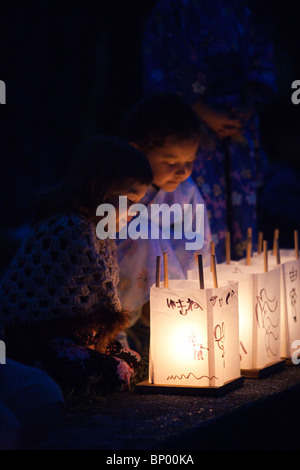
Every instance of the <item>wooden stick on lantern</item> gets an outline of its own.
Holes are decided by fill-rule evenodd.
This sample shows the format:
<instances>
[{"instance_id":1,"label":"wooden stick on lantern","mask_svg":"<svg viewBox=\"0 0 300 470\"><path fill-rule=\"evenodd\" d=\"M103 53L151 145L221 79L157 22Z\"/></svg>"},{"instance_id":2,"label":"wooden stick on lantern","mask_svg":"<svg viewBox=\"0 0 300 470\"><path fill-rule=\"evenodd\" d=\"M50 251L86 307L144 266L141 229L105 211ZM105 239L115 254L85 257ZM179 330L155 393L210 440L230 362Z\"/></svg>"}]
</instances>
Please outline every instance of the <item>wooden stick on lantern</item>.
<instances>
[{"instance_id":1,"label":"wooden stick on lantern","mask_svg":"<svg viewBox=\"0 0 300 470\"><path fill-rule=\"evenodd\" d=\"M211 255L211 264L213 276L214 286L216 289L218 286L217 278L216 265L216 261L215 254L213 255Z\"/></svg>"},{"instance_id":2,"label":"wooden stick on lantern","mask_svg":"<svg viewBox=\"0 0 300 470\"><path fill-rule=\"evenodd\" d=\"M275 257L276 253L276 240L280 239L279 238L279 229L275 229L274 231L273 246L273 254Z\"/></svg>"},{"instance_id":3,"label":"wooden stick on lantern","mask_svg":"<svg viewBox=\"0 0 300 470\"><path fill-rule=\"evenodd\" d=\"M231 256L230 241L230 232L227 232L226 235L226 264L230 264L231 260Z\"/></svg>"},{"instance_id":4,"label":"wooden stick on lantern","mask_svg":"<svg viewBox=\"0 0 300 470\"><path fill-rule=\"evenodd\" d=\"M215 245L213 241L210 242L211 251L211 255L215 255ZM211 259L211 263L210 270L213 271L212 261L212 257Z\"/></svg>"},{"instance_id":5,"label":"wooden stick on lantern","mask_svg":"<svg viewBox=\"0 0 300 470\"><path fill-rule=\"evenodd\" d=\"M167 253L165 252L163 253L164 271L164 287L167 288L169 287L168 278L168 262Z\"/></svg>"},{"instance_id":6,"label":"wooden stick on lantern","mask_svg":"<svg viewBox=\"0 0 300 470\"><path fill-rule=\"evenodd\" d=\"M263 243L264 262L264 272L268 272L268 245L267 241L264 240Z\"/></svg>"},{"instance_id":7,"label":"wooden stick on lantern","mask_svg":"<svg viewBox=\"0 0 300 470\"><path fill-rule=\"evenodd\" d=\"M294 239L295 255L296 259L299 259L299 245L298 234L298 230L295 230L294 233Z\"/></svg>"},{"instance_id":8,"label":"wooden stick on lantern","mask_svg":"<svg viewBox=\"0 0 300 470\"><path fill-rule=\"evenodd\" d=\"M247 253L246 264L247 266L251 265L251 261L252 247L252 228L250 227L247 232Z\"/></svg>"},{"instance_id":9,"label":"wooden stick on lantern","mask_svg":"<svg viewBox=\"0 0 300 470\"><path fill-rule=\"evenodd\" d=\"M279 264L280 264L280 256L279 243L279 239L277 238L275 243L275 247L276 263Z\"/></svg>"},{"instance_id":10,"label":"wooden stick on lantern","mask_svg":"<svg viewBox=\"0 0 300 470\"><path fill-rule=\"evenodd\" d=\"M199 277L200 289L204 289L204 280L203 263L202 256L200 253L198 256L198 265Z\"/></svg>"},{"instance_id":11,"label":"wooden stick on lantern","mask_svg":"<svg viewBox=\"0 0 300 470\"><path fill-rule=\"evenodd\" d=\"M160 287L160 279L161 263L161 258L162 257L158 256L156 258L156 287Z\"/></svg>"},{"instance_id":12,"label":"wooden stick on lantern","mask_svg":"<svg viewBox=\"0 0 300 470\"><path fill-rule=\"evenodd\" d=\"M263 232L259 232L258 237L258 254L261 254L263 250Z\"/></svg>"}]
</instances>

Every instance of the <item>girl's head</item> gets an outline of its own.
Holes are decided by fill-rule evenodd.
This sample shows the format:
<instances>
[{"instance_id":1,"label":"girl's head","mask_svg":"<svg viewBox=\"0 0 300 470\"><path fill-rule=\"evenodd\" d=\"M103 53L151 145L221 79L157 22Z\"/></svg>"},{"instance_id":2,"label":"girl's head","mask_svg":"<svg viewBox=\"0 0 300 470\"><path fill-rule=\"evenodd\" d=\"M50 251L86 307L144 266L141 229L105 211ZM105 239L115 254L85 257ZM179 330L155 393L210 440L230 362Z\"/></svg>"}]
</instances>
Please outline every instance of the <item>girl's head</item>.
<instances>
[{"instance_id":1,"label":"girl's head","mask_svg":"<svg viewBox=\"0 0 300 470\"><path fill-rule=\"evenodd\" d=\"M156 93L141 100L129 113L122 123L121 135L134 146L139 149L147 156L153 172L153 183L167 191L174 191L178 185L191 175L199 144L202 133L202 126L194 110L178 95L171 93Z\"/></svg>"},{"instance_id":2,"label":"girl's head","mask_svg":"<svg viewBox=\"0 0 300 470\"><path fill-rule=\"evenodd\" d=\"M120 139L107 136L97 136L83 143L75 154L65 178L55 190L47 194L46 198L41 198L37 207L37 220L56 213L68 211L84 215L91 219L95 219L97 206L117 195L126 195L131 201L136 202L144 195L153 177L152 171L148 161L144 154Z\"/></svg>"},{"instance_id":3,"label":"girl's head","mask_svg":"<svg viewBox=\"0 0 300 470\"><path fill-rule=\"evenodd\" d=\"M164 146L167 141L180 142L190 140L195 140L199 141L202 134L202 127L196 112L178 95L168 92L158 92L150 95L140 100L129 112L125 117L121 125L121 136L128 142L132 142L138 145L143 150L150 150L155 148Z\"/></svg>"}]
</instances>

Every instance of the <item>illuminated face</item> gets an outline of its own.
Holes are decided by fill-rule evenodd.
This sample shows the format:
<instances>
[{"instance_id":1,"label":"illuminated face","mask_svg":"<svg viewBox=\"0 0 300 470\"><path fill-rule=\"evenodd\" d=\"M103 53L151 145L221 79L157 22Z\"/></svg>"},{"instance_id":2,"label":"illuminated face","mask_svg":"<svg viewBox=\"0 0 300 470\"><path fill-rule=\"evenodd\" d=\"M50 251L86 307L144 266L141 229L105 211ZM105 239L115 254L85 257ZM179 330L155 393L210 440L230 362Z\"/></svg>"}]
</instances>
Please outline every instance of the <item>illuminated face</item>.
<instances>
[{"instance_id":1,"label":"illuminated face","mask_svg":"<svg viewBox=\"0 0 300 470\"><path fill-rule=\"evenodd\" d=\"M194 139L177 142L168 139L163 146L153 148L149 150L143 150L149 161L154 175L153 182L156 185L160 188L168 192L174 191L180 183L186 180L191 175L193 168L193 164L196 157L199 141Z\"/></svg>"}]
</instances>

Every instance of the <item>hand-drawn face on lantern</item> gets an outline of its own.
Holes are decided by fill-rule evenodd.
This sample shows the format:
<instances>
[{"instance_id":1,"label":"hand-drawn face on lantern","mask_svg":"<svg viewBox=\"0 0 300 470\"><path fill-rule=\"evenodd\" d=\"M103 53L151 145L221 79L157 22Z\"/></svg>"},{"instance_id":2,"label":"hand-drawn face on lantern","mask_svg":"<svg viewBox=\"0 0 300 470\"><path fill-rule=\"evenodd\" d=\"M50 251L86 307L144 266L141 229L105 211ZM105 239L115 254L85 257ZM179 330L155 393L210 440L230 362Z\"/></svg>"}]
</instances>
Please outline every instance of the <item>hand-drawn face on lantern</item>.
<instances>
[{"instance_id":1,"label":"hand-drawn face on lantern","mask_svg":"<svg viewBox=\"0 0 300 470\"><path fill-rule=\"evenodd\" d=\"M199 289L198 282L181 280L183 281L169 281L169 288L151 287L150 296L150 355L149 382L153 384L190 386L197 387L217 387L240 376L238 326L238 293L237 284L215 288Z\"/></svg>"}]
</instances>

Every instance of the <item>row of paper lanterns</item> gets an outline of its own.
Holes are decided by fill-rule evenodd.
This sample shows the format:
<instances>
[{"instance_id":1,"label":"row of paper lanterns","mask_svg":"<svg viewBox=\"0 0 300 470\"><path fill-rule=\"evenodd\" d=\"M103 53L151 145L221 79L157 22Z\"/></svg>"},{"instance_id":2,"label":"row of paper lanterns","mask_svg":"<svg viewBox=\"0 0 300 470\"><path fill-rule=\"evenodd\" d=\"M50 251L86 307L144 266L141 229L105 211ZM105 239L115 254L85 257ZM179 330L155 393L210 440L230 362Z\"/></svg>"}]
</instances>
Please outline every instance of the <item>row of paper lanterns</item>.
<instances>
[{"instance_id":1,"label":"row of paper lanterns","mask_svg":"<svg viewBox=\"0 0 300 470\"><path fill-rule=\"evenodd\" d=\"M274 237L273 252L267 251L267 246L252 255L251 250L251 233L247 241L247 257L238 262L230 261L230 255L225 263L216 265L213 250L211 258L212 262L210 267L202 268L202 257L198 257L198 267L190 271L186 280L169 280L167 276L167 259L164 255L165 280L161 282L159 277L150 292L150 331L149 384L171 386L208 387L219 387L241 376L256 370L262 370L285 359L291 359L295 342L300 341L300 265L298 245L298 236L295 231L295 250L279 250L278 237Z\"/></svg>"}]
</instances>

